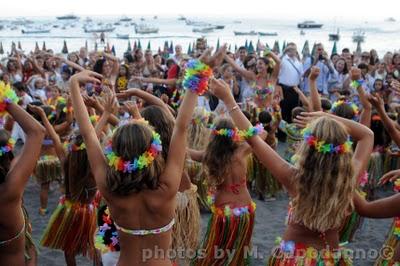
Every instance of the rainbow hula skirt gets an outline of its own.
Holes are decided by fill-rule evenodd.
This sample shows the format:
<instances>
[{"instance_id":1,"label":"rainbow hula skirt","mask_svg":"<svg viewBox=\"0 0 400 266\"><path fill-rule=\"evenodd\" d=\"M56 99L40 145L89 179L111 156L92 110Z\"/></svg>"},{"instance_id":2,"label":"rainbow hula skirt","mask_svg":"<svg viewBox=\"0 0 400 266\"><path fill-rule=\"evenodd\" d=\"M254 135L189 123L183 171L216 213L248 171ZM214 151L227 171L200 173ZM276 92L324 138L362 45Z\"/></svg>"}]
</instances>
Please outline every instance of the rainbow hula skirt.
<instances>
[{"instance_id":1,"label":"rainbow hula skirt","mask_svg":"<svg viewBox=\"0 0 400 266\"><path fill-rule=\"evenodd\" d=\"M58 206L52 215L40 242L42 246L48 247L54 249L59 249L69 254L81 254L90 258L95 259L94 235L96 230L96 209L94 204L86 204L77 202L73 202L67 199L63 195L60 199Z\"/></svg>"},{"instance_id":2,"label":"rainbow hula skirt","mask_svg":"<svg viewBox=\"0 0 400 266\"><path fill-rule=\"evenodd\" d=\"M240 207L232 207L227 205L219 207L212 205L211 209L212 213L208 225L206 234L202 246L197 254L197 257L192 261L191 265L201 266L222 265L237 266L250 265L251 260L250 256L251 248L251 239L254 226L256 204L252 201L250 204Z\"/></svg>"}]
</instances>

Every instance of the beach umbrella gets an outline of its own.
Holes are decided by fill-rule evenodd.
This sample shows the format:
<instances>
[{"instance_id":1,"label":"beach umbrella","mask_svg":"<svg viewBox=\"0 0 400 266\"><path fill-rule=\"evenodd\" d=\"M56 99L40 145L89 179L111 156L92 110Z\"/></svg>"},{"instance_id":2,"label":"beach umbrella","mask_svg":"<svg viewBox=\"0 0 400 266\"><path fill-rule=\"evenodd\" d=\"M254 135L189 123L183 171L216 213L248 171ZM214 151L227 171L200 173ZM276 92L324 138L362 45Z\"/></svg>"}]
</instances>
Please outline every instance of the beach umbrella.
<instances>
[{"instance_id":1,"label":"beach umbrella","mask_svg":"<svg viewBox=\"0 0 400 266\"><path fill-rule=\"evenodd\" d=\"M147 50L151 50L151 46L150 41L148 41Z\"/></svg>"},{"instance_id":2,"label":"beach umbrella","mask_svg":"<svg viewBox=\"0 0 400 266\"><path fill-rule=\"evenodd\" d=\"M43 42L42 49L43 51L47 51L45 42Z\"/></svg>"},{"instance_id":3,"label":"beach umbrella","mask_svg":"<svg viewBox=\"0 0 400 266\"><path fill-rule=\"evenodd\" d=\"M135 40L133 48L135 51L137 48L137 41Z\"/></svg>"},{"instance_id":4,"label":"beach umbrella","mask_svg":"<svg viewBox=\"0 0 400 266\"><path fill-rule=\"evenodd\" d=\"M128 40L128 45L127 52L131 52L132 50L131 42Z\"/></svg>"},{"instance_id":5,"label":"beach umbrella","mask_svg":"<svg viewBox=\"0 0 400 266\"><path fill-rule=\"evenodd\" d=\"M95 43L94 50L97 51L98 49L98 45L96 41Z\"/></svg>"},{"instance_id":6,"label":"beach umbrella","mask_svg":"<svg viewBox=\"0 0 400 266\"><path fill-rule=\"evenodd\" d=\"M18 49L21 50L22 50L22 47L20 41L18 41Z\"/></svg>"},{"instance_id":7,"label":"beach umbrella","mask_svg":"<svg viewBox=\"0 0 400 266\"><path fill-rule=\"evenodd\" d=\"M283 42L282 51L284 52L286 48L286 41Z\"/></svg>"},{"instance_id":8,"label":"beach umbrella","mask_svg":"<svg viewBox=\"0 0 400 266\"><path fill-rule=\"evenodd\" d=\"M112 45L111 51L114 56L116 55L116 53L114 45Z\"/></svg>"},{"instance_id":9,"label":"beach umbrella","mask_svg":"<svg viewBox=\"0 0 400 266\"><path fill-rule=\"evenodd\" d=\"M137 48L141 49L142 47L140 40L138 40L138 44Z\"/></svg>"},{"instance_id":10,"label":"beach umbrella","mask_svg":"<svg viewBox=\"0 0 400 266\"><path fill-rule=\"evenodd\" d=\"M361 54L362 51L361 46L361 42L359 41L358 40L357 45L356 52L360 54Z\"/></svg>"},{"instance_id":11,"label":"beach umbrella","mask_svg":"<svg viewBox=\"0 0 400 266\"><path fill-rule=\"evenodd\" d=\"M316 49L316 43L314 42L311 53L311 56L314 56Z\"/></svg>"},{"instance_id":12,"label":"beach umbrella","mask_svg":"<svg viewBox=\"0 0 400 266\"><path fill-rule=\"evenodd\" d=\"M236 52L238 48L236 44L235 44L234 48L234 52Z\"/></svg>"},{"instance_id":13,"label":"beach umbrella","mask_svg":"<svg viewBox=\"0 0 400 266\"><path fill-rule=\"evenodd\" d=\"M187 54L191 54L192 52L191 43L189 43Z\"/></svg>"},{"instance_id":14,"label":"beach umbrella","mask_svg":"<svg viewBox=\"0 0 400 266\"><path fill-rule=\"evenodd\" d=\"M246 50L248 50L248 40L246 38L245 45Z\"/></svg>"},{"instance_id":15,"label":"beach umbrella","mask_svg":"<svg viewBox=\"0 0 400 266\"><path fill-rule=\"evenodd\" d=\"M35 42L35 53L36 53L40 51L38 43L39 42Z\"/></svg>"},{"instance_id":16,"label":"beach umbrella","mask_svg":"<svg viewBox=\"0 0 400 266\"><path fill-rule=\"evenodd\" d=\"M64 40L63 48L62 49L62 53L64 54L68 54L68 50L66 41Z\"/></svg>"},{"instance_id":17,"label":"beach umbrella","mask_svg":"<svg viewBox=\"0 0 400 266\"><path fill-rule=\"evenodd\" d=\"M304 44L302 49L302 53L303 57L307 57L310 56L310 52L309 43L307 39Z\"/></svg>"},{"instance_id":18,"label":"beach umbrella","mask_svg":"<svg viewBox=\"0 0 400 266\"><path fill-rule=\"evenodd\" d=\"M164 44L164 48L169 48L168 41L165 41Z\"/></svg>"},{"instance_id":19,"label":"beach umbrella","mask_svg":"<svg viewBox=\"0 0 400 266\"><path fill-rule=\"evenodd\" d=\"M16 48L16 46L14 42L12 42L11 47L11 51L14 51Z\"/></svg>"},{"instance_id":20,"label":"beach umbrella","mask_svg":"<svg viewBox=\"0 0 400 266\"><path fill-rule=\"evenodd\" d=\"M2 42L0 42L0 54L4 54L4 51Z\"/></svg>"},{"instance_id":21,"label":"beach umbrella","mask_svg":"<svg viewBox=\"0 0 400 266\"><path fill-rule=\"evenodd\" d=\"M160 46L158 49L158 54L161 55L162 55L162 51Z\"/></svg>"},{"instance_id":22,"label":"beach umbrella","mask_svg":"<svg viewBox=\"0 0 400 266\"><path fill-rule=\"evenodd\" d=\"M261 43L259 38L257 41L256 47L256 51L258 54L261 50Z\"/></svg>"},{"instance_id":23,"label":"beach umbrella","mask_svg":"<svg viewBox=\"0 0 400 266\"><path fill-rule=\"evenodd\" d=\"M333 54L337 54L337 43L335 40L333 46L332 50L331 55Z\"/></svg>"},{"instance_id":24,"label":"beach umbrella","mask_svg":"<svg viewBox=\"0 0 400 266\"><path fill-rule=\"evenodd\" d=\"M85 50L88 51L88 43L86 39L85 44Z\"/></svg>"},{"instance_id":25,"label":"beach umbrella","mask_svg":"<svg viewBox=\"0 0 400 266\"><path fill-rule=\"evenodd\" d=\"M171 41L169 49L169 53L172 54L174 53L173 46L173 42Z\"/></svg>"},{"instance_id":26,"label":"beach umbrella","mask_svg":"<svg viewBox=\"0 0 400 266\"><path fill-rule=\"evenodd\" d=\"M270 49L270 45L269 47L268 43L266 43L265 46L267 49Z\"/></svg>"},{"instance_id":27,"label":"beach umbrella","mask_svg":"<svg viewBox=\"0 0 400 266\"><path fill-rule=\"evenodd\" d=\"M250 41L248 49L248 53L252 54L252 53L256 52L255 51L252 41Z\"/></svg>"},{"instance_id":28,"label":"beach umbrella","mask_svg":"<svg viewBox=\"0 0 400 266\"><path fill-rule=\"evenodd\" d=\"M216 49L217 51L220 47L220 42L219 38L217 40Z\"/></svg>"},{"instance_id":29,"label":"beach umbrella","mask_svg":"<svg viewBox=\"0 0 400 266\"><path fill-rule=\"evenodd\" d=\"M276 40L274 43L272 50L273 51L277 54L280 54L280 49L279 42Z\"/></svg>"},{"instance_id":30,"label":"beach umbrella","mask_svg":"<svg viewBox=\"0 0 400 266\"><path fill-rule=\"evenodd\" d=\"M106 52L109 53L111 52L110 44L107 42L105 49Z\"/></svg>"}]
</instances>

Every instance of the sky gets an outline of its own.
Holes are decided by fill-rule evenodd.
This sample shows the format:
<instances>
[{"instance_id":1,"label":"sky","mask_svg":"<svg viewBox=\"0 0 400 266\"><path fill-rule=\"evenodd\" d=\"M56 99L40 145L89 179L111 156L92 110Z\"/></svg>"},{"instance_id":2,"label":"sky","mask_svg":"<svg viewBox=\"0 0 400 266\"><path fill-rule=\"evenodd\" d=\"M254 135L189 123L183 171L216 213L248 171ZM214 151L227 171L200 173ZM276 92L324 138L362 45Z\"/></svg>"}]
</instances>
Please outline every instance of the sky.
<instances>
[{"instance_id":1,"label":"sky","mask_svg":"<svg viewBox=\"0 0 400 266\"><path fill-rule=\"evenodd\" d=\"M5 4L1 6L2 17L29 16L53 16L71 13L82 16L87 15L165 15L176 16L180 14L187 16L210 16L237 17L278 18L315 19L350 19L375 20L393 17L397 20L400 20L400 1L396 0L382 0L370 2L369 1L347 0L333 0L329 1L323 0L254 0L248 1L244 0L184 0L148 0L146 1L130 0L20 0L13 2L16 4Z\"/></svg>"}]
</instances>

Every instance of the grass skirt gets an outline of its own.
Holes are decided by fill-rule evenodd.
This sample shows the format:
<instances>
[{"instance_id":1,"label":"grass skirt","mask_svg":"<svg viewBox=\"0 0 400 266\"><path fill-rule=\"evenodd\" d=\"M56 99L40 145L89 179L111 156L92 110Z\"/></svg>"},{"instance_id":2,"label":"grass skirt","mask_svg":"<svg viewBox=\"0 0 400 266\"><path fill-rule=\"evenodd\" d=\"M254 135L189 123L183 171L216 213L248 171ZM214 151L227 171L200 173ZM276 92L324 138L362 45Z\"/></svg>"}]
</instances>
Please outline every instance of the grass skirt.
<instances>
[{"instance_id":1,"label":"grass skirt","mask_svg":"<svg viewBox=\"0 0 400 266\"><path fill-rule=\"evenodd\" d=\"M237 266L250 265L251 239L254 225L255 215L255 203L253 202L246 206L236 208L232 208L228 206L220 207L212 206L212 214L209 221L206 234L202 246L195 259L192 261L191 265L201 266L222 265ZM215 254L217 250L219 254ZM231 254L228 258L227 254Z\"/></svg>"},{"instance_id":2,"label":"grass skirt","mask_svg":"<svg viewBox=\"0 0 400 266\"><path fill-rule=\"evenodd\" d=\"M395 252L400 248L399 244L400 236L400 220L399 218L395 218L393 222L390 230L388 234L385 242L383 246L383 248L387 247L391 248L392 251ZM374 265L377 266L396 266L400 265L400 261L395 261L393 258L394 253L389 253L387 258L382 256L382 252L380 252L380 255Z\"/></svg>"},{"instance_id":3,"label":"grass skirt","mask_svg":"<svg viewBox=\"0 0 400 266\"><path fill-rule=\"evenodd\" d=\"M276 180L268 170L262 164L254 155L253 158L253 165L254 173L253 173L255 180L256 192L262 195L265 195L266 193L270 196L274 196L281 188L280 184Z\"/></svg>"},{"instance_id":4,"label":"grass skirt","mask_svg":"<svg viewBox=\"0 0 400 266\"><path fill-rule=\"evenodd\" d=\"M368 168L368 182L366 186L365 187L368 197L369 201L374 199L374 192L378 185L377 185L380 178L382 177L383 173L384 161L383 154L378 152L375 152L371 154L371 156Z\"/></svg>"},{"instance_id":5,"label":"grass skirt","mask_svg":"<svg viewBox=\"0 0 400 266\"><path fill-rule=\"evenodd\" d=\"M352 242L355 234L357 230L361 227L363 221L363 217L362 217L355 211L353 211L351 215L346 218L345 222L339 232L339 239L340 243L343 243ZM358 194L365 198L366 194L362 192L359 191Z\"/></svg>"},{"instance_id":6,"label":"grass skirt","mask_svg":"<svg viewBox=\"0 0 400 266\"><path fill-rule=\"evenodd\" d=\"M323 250L318 251L318 250L310 246L304 245L306 244L295 243L291 241L282 241L279 247L276 248L272 255L267 262L267 266L348 266L352 265L352 262L348 255L352 253L347 253L345 249L340 249L335 251Z\"/></svg>"},{"instance_id":7,"label":"grass skirt","mask_svg":"<svg viewBox=\"0 0 400 266\"><path fill-rule=\"evenodd\" d=\"M186 166L188 174L191 180L191 182L197 186L197 197L200 209L203 211L209 212L210 211L210 207L208 203L207 204L208 186L206 180L206 176L202 163L197 162L190 160L186 160Z\"/></svg>"},{"instance_id":8,"label":"grass skirt","mask_svg":"<svg viewBox=\"0 0 400 266\"><path fill-rule=\"evenodd\" d=\"M35 178L38 183L41 184L57 180L57 181L61 182L62 176L61 165L59 159L55 156L50 156L41 156L38 162L37 163L34 173Z\"/></svg>"},{"instance_id":9,"label":"grass skirt","mask_svg":"<svg viewBox=\"0 0 400 266\"><path fill-rule=\"evenodd\" d=\"M72 202L62 197L56 209L53 213L41 240L41 245L49 248L62 250L66 253L71 254L81 254L84 256L89 256L89 258L94 259L95 258L94 237L96 226L96 210L93 204L84 204L77 202Z\"/></svg>"}]
</instances>

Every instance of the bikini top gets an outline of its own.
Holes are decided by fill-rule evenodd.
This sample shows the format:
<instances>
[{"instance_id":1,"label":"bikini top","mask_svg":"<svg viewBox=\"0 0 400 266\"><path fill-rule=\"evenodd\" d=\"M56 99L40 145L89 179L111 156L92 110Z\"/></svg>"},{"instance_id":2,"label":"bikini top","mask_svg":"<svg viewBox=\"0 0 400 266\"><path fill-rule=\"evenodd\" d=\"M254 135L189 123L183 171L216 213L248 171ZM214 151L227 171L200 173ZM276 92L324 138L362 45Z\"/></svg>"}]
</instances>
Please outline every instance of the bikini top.
<instances>
[{"instance_id":1,"label":"bikini top","mask_svg":"<svg viewBox=\"0 0 400 266\"><path fill-rule=\"evenodd\" d=\"M224 186L224 190L228 192L231 192L235 194L239 194L239 189L242 187L246 187L247 183L246 184L246 179L244 178L238 183L234 183Z\"/></svg>"},{"instance_id":2,"label":"bikini top","mask_svg":"<svg viewBox=\"0 0 400 266\"><path fill-rule=\"evenodd\" d=\"M173 226L175 223L175 219L171 219L173 220L168 224L165 226L160 228L147 230L148 229L137 230L133 230L124 228L119 226L114 222L116 228L121 231L128 234L137 236L156 235L169 231Z\"/></svg>"},{"instance_id":3,"label":"bikini top","mask_svg":"<svg viewBox=\"0 0 400 266\"><path fill-rule=\"evenodd\" d=\"M7 245L17 239L22 235L25 233L26 222L24 218L24 223L22 229L13 237L7 240L1 241L0 242L0 247L3 246Z\"/></svg>"}]
</instances>

